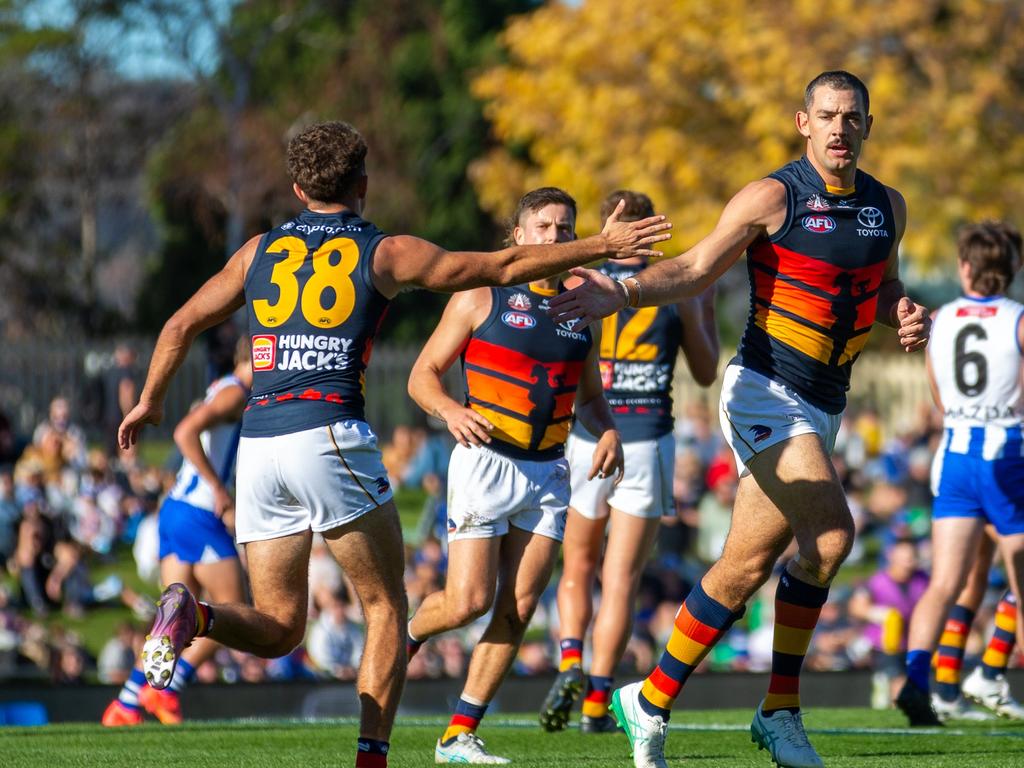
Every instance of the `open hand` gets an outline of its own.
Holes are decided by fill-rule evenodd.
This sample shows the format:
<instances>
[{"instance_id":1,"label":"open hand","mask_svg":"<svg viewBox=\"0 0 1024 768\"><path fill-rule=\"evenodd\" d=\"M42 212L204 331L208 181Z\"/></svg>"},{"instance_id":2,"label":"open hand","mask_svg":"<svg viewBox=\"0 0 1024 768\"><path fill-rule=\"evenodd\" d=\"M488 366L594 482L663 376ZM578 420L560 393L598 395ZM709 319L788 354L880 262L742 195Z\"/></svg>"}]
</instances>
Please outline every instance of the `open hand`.
<instances>
[{"instance_id":1,"label":"open hand","mask_svg":"<svg viewBox=\"0 0 1024 768\"><path fill-rule=\"evenodd\" d=\"M619 221L619 217L625 206L625 200L621 200L606 221L602 233L608 242L609 248L613 253L609 258L620 259L636 257L657 257L664 254L646 247L672 238L669 231L673 225L663 215L657 215L636 221L628 222Z\"/></svg>"},{"instance_id":2,"label":"open hand","mask_svg":"<svg viewBox=\"0 0 1024 768\"><path fill-rule=\"evenodd\" d=\"M583 283L571 290L562 293L550 300L548 315L557 322L564 322L578 319L578 328L582 328L616 312L626 306L626 298L620 285L614 280L599 271L578 267L570 270L570 274L582 279Z\"/></svg>"}]
</instances>

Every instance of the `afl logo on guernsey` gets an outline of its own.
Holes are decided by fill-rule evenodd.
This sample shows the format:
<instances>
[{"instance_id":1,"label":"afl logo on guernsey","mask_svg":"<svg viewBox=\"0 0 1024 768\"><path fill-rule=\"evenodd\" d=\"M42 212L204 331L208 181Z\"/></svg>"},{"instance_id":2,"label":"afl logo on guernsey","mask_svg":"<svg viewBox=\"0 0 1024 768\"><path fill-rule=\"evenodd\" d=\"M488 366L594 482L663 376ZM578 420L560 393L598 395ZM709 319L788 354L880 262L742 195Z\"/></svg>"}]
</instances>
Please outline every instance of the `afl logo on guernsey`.
<instances>
[{"instance_id":1,"label":"afl logo on guernsey","mask_svg":"<svg viewBox=\"0 0 1024 768\"><path fill-rule=\"evenodd\" d=\"M522 312L512 311L508 311L502 314L501 319L504 324L512 328L523 330L533 328L536 324L536 320L530 315Z\"/></svg>"},{"instance_id":2,"label":"afl logo on guernsey","mask_svg":"<svg viewBox=\"0 0 1024 768\"><path fill-rule=\"evenodd\" d=\"M805 216L802 221L802 225L804 229L813 233L821 234L831 232L836 229L836 223L831 217L824 215L817 214Z\"/></svg>"},{"instance_id":3,"label":"afl logo on guernsey","mask_svg":"<svg viewBox=\"0 0 1024 768\"><path fill-rule=\"evenodd\" d=\"M251 362L253 370L268 370L274 368L276 360L276 343L277 337L274 335L256 335L252 337L252 353Z\"/></svg>"}]
</instances>

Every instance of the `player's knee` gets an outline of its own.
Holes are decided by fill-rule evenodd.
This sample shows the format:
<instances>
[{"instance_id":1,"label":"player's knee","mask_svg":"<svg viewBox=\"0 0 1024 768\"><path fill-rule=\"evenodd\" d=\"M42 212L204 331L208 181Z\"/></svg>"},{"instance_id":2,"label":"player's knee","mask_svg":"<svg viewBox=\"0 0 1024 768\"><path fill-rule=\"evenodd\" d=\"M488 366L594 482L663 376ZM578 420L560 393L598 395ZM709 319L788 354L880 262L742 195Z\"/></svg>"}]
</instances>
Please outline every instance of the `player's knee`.
<instances>
[{"instance_id":1,"label":"player's knee","mask_svg":"<svg viewBox=\"0 0 1024 768\"><path fill-rule=\"evenodd\" d=\"M798 562L808 574L823 583L829 583L834 577L851 552L855 536L854 524L851 518L841 522L826 532L816 534L813 539L797 537L800 544Z\"/></svg>"},{"instance_id":2,"label":"player's knee","mask_svg":"<svg viewBox=\"0 0 1024 768\"><path fill-rule=\"evenodd\" d=\"M284 623L278 623L277 631L274 636L264 649L262 655L267 658L276 658L288 655L303 642L305 633L305 621L293 621Z\"/></svg>"},{"instance_id":3,"label":"player's knee","mask_svg":"<svg viewBox=\"0 0 1024 768\"><path fill-rule=\"evenodd\" d=\"M495 617L495 622L499 623L512 642L519 642L524 635L531 619L537 603L536 599L521 598L498 613Z\"/></svg>"},{"instance_id":4,"label":"player's knee","mask_svg":"<svg viewBox=\"0 0 1024 768\"><path fill-rule=\"evenodd\" d=\"M946 569L936 568L933 572L928 588L934 598L939 600L950 607L967 582L967 575L956 569Z\"/></svg>"},{"instance_id":5,"label":"player's knee","mask_svg":"<svg viewBox=\"0 0 1024 768\"><path fill-rule=\"evenodd\" d=\"M567 591L582 590L588 591L595 579L599 565L599 560L589 553L578 553L564 559L562 578L559 581L559 590Z\"/></svg>"},{"instance_id":6,"label":"player's knee","mask_svg":"<svg viewBox=\"0 0 1024 768\"><path fill-rule=\"evenodd\" d=\"M467 593L455 600L451 608L452 618L459 627L476 620L488 612L491 604L492 596L481 590Z\"/></svg>"},{"instance_id":7,"label":"player's knee","mask_svg":"<svg viewBox=\"0 0 1024 768\"><path fill-rule=\"evenodd\" d=\"M524 631L532 618L538 604L539 596L530 595L520 598L516 601L516 619L522 627Z\"/></svg>"},{"instance_id":8,"label":"player's knee","mask_svg":"<svg viewBox=\"0 0 1024 768\"><path fill-rule=\"evenodd\" d=\"M852 518L834 530L831 536L827 537L824 543L823 561L832 569L833 577L852 550L855 538L855 527Z\"/></svg>"},{"instance_id":9,"label":"player's knee","mask_svg":"<svg viewBox=\"0 0 1024 768\"><path fill-rule=\"evenodd\" d=\"M408 597L403 585L400 590L393 592L380 591L367 595L361 595L362 610L368 621L372 620L385 621L392 617L396 616L403 620L408 616Z\"/></svg>"}]
</instances>

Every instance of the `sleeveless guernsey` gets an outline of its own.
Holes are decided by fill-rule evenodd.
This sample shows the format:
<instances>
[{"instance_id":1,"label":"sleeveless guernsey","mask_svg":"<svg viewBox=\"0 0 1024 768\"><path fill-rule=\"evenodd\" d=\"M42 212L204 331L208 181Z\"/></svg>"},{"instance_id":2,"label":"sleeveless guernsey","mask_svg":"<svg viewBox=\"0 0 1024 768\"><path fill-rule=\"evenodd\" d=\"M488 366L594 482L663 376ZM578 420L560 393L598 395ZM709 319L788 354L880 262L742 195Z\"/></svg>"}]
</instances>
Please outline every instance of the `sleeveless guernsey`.
<instances>
[{"instance_id":1,"label":"sleeveless guernsey","mask_svg":"<svg viewBox=\"0 0 1024 768\"><path fill-rule=\"evenodd\" d=\"M928 352L944 412L945 447L948 452L969 455L990 460L1022 455L1021 423L1024 418L1024 393L1021 380L1022 354L1018 339L1018 328L1024 306L1002 295L988 298L962 297L941 307L935 314Z\"/></svg>"},{"instance_id":2,"label":"sleeveless guernsey","mask_svg":"<svg viewBox=\"0 0 1024 768\"><path fill-rule=\"evenodd\" d=\"M249 326L252 343L253 391L243 419L242 436L252 437L272 436L297 432L347 419L364 420L364 373L370 358L374 338L389 302L373 285L371 268L374 251L384 236L375 226L350 211L326 214L307 210L269 232L262 239L244 282Z\"/></svg>"},{"instance_id":3,"label":"sleeveless guernsey","mask_svg":"<svg viewBox=\"0 0 1024 768\"><path fill-rule=\"evenodd\" d=\"M462 354L463 374L467 406L485 416L494 426L490 448L509 457L531 460L546 460L564 455L564 442L568 436L577 387L592 341L590 330L574 331L575 321L556 323L547 316L548 298L557 294L525 286L491 289L492 306L488 317L472 334Z\"/></svg>"},{"instance_id":4,"label":"sleeveless guernsey","mask_svg":"<svg viewBox=\"0 0 1024 768\"><path fill-rule=\"evenodd\" d=\"M893 211L884 185L858 169L853 192L844 195L831 193L805 156L768 176L783 183L787 194L787 218L778 232L751 245L746 254L751 290L750 313L737 356L733 361L793 388L810 403L828 413L837 414L844 410L852 366L864 347L875 319L878 291L896 235Z\"/></svg>"},{"instance_id":5,"label":"sleeveless guernsey","mask_svg":"<svg viewBox=\"0 0 1024 768\"><path fill-rule=\"evenodd\" d=\"M655 440L672 431L674 425L672 398L672 388L675 364L682 340L681 321L675 304L660 307L626 308L604 319L601 332L600 367L603 387L623 442L631 442ZM607 261L599 270L613 279L623 280L640 272L646 265L626 266ZM594 439L581 424L575 423L573 433L589 440Z\"/></svg>"}]
</instances>

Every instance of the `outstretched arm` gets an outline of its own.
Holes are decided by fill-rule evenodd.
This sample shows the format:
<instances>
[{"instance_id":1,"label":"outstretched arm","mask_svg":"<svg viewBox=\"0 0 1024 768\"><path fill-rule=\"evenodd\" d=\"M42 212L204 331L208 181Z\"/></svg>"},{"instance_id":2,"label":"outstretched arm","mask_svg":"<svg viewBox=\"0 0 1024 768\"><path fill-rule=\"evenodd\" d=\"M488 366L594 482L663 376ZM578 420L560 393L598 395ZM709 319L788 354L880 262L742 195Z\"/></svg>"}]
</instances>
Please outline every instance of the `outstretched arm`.
<instances>
[{"instance_id":1,"label":"outstretched arm","mask_svg":"<svg viewBox=\"0 0 1024 768\"><path fill-rule=\"evenodd\" d=\"M660 215L634 222L618 221L624 202L609 218L601 235L564 243L515 246L494 252L450 252L428 241L410 236L392 236L381 242L374 257L373 268L376 287L386 296L392 297L404 287L418 287L447 292L455 292L488 285L513 285L560 274L571 267L605 258L621 258L662 255L649 247L670 238L671 224Z\"/></svg>"},{"instance_id":2,"label":"outstretched arm","mask_svg":"<svg viewBox=\"0 0 1024 768\"><path fill-rule=\"evenodd\" d=\"M145 383L137 405L126 415L119 428L118 439L121 448L126 449L137 441L140 430L146 424L159 424L163 415L163 403L170 380L183 361L195 337L204 330L225 320L244 304L244 279L245 269L255 253L260 237L255 237L240 248L220 271L208 280L165 324L156 343Z\"/></svg>"},{"instance_id":3,"label":"outstretched arm","mask_svg":"<svg viewBox=\"0 0 1024 768\"><path fill-rule=\"evenodd\" d=\"M482 288L455 294L450 300L436 329L422 350L411 371L408 383L408 393L423 410L443 420L454 438L465 447L491 442L490 432L494 427L484 416L458 402L446 392L442 379L464 348L473 330L489 313L491 305L490 289Z\"/></svg>"},{"instance_id":4,"label":"outstretched arm","mask_svg":"<svg viewBox=\"0 0 1024 768\"><path fill-rule=\"evenodd\" d=\"M655 306L675 302L699 295L728 269L754 240L780 226L786 211L786 193L782 183L771 179L762 179L749 184L733 197L726 206L714 230L687 252L677 257L655 264L620 284L594 270L574 268L571 273L587 280L587 284L562 294L551 301L551 315L558 321L580 318L584 324L589 324L626 306Z\"/></svg>"}]
</instances>

